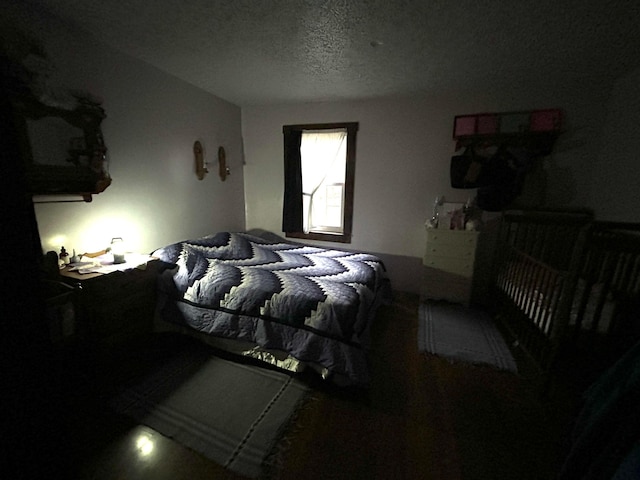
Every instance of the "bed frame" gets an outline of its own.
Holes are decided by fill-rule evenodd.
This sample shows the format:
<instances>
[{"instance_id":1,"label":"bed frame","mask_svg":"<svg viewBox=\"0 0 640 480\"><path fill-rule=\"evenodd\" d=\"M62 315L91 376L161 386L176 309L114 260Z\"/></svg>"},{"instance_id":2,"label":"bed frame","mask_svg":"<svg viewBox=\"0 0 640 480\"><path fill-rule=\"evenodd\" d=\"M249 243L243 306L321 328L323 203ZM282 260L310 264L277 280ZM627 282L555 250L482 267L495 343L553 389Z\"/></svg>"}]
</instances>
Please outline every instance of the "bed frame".
<instances>
[{"instance_id":1,"label":"bed frame","mask_svg":"<svg viewBox=\"0 0 640 480\"><path fill-rule=\"evenodd\" d=\"M629 312L635 306L640 290L640 224L595 221L591 212L583 210L557 211L512 210L504 212L502 216L493 273L492 292L496 301L496 317L514 340L514 344L522 349L533 362L543 381L543 390L547 390L551 377L562 369L571 370L574 380L581 376L583 384L590 382L631 346L638 335L637 319Z\"/></svg>"}]
</instances>

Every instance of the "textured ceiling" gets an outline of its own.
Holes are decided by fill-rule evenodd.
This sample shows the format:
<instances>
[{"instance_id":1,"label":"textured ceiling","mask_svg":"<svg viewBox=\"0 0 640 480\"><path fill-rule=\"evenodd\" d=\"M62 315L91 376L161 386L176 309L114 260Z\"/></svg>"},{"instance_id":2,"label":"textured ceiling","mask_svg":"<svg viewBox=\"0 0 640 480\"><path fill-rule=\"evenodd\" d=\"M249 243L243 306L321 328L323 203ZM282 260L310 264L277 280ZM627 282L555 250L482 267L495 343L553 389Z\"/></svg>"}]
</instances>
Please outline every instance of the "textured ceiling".
<instances>
[{"instance_id":1,"label":"textured ceiling","mask_svg":"<svg viewBox=\"0 0 640 480\"><path fill-rule=\"evenodd\" d=\"M29 0L75 27L83 28L102 41L238 105L344 99L481 89L560 82L587 82L606 77L616 77L640 64L640 2L633 0L327 0Z\"/></svg>"}]
</instances>

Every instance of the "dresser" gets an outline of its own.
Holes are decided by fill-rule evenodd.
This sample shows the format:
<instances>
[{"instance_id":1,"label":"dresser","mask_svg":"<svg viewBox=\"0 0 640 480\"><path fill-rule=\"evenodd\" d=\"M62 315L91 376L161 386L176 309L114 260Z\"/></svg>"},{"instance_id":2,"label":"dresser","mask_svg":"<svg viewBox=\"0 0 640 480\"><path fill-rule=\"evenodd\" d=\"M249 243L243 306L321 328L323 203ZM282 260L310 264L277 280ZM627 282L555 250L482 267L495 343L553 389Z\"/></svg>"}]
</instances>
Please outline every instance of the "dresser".
<instances>
[{"instance_id":1,"label":"dresser","mask_svg":"<svg viewBox=\"0 0 640 480\"><path fill-rule=\"evenodd\" d=\"M74 302L76 311L76 334L82 342L93 348L104 349L123 343L151 332L156 298L156 279L167 264L158 260L153 260L136 268L104 274L80 274L63 270L61 274L61 280L75 288Z\"/></svg>"},{"instance_id":2,"label":"dresser","mask_svg":"<svg viewBox=\"0 0 640 480\"><path fill-rule=\"evenodd\" d=\"M423 277L421 295L423 299L443 300L468 305L470 302L472 289L475 258L479 232L473 231L426 228L426 246L423 261Z\"/></svg>"}]
</instances>

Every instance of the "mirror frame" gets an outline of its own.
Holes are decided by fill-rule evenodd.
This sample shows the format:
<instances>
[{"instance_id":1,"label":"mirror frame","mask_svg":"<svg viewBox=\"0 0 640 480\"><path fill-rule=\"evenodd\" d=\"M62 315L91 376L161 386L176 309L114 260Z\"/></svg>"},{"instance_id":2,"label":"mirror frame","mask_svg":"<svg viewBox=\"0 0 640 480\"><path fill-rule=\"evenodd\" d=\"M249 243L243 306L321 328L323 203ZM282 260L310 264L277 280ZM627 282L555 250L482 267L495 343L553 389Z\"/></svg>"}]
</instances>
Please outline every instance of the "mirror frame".
<instances>
[{"instance_id":1,"label":"mirror frame","mask_svg":"<svg viewBox=\"0 0 640 480\"><path fill-rule=\"evenodd\" d=\"M106 157L107 150L101 129L101 123L106 116L104 111L99 104L77 97L77 104L72 110L45 104L29 95L13 99L14 114L18 135L18 142L27 177L29 191L30 195L80 195L85 202L91 202L93 194L101 193L111 184L112 180L108 172ZM36 163L33 158L32 145L28 127L28 121L41 119L47 117L60 118L72 126L80 129L83 133L82 137L75 139L70 138L67 159L55 159L53 164Z\"/></svg>"}]
</instances>

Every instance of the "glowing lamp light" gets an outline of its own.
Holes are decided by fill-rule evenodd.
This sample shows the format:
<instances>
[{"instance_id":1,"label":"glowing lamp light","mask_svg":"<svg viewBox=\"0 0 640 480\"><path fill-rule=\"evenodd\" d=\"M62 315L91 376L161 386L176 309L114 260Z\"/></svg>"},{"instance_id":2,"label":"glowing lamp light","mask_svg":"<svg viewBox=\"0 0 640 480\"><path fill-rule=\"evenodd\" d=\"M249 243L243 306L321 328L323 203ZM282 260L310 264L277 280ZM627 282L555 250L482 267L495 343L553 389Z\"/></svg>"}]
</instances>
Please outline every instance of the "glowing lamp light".
<instances>
[{"instance_id":1,"label":"glowing lamp light","mask_svg":"<svg viewBox=\"0 0 640 480\"><path fill-rule=\"evenodd\" d=\"M120 237L114 237L111 241L111 249L113 256L113 263L118 264L125 263L125 247L123 239Z\"/></svg>"},{"instance_id":2,"label":"glowing lamp light","mask_svg":"<svg viewBox=\"0 0 640 480\"><path fill-rule=\"evenodd\" d=\"M142 457L146 457L150 455L153 451L154 447L154 442L149 436L145 435L140 435L136 440L136 449Z\"/></svg>"}]
</instances>

